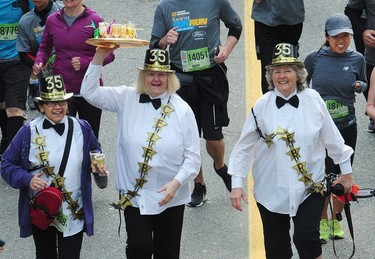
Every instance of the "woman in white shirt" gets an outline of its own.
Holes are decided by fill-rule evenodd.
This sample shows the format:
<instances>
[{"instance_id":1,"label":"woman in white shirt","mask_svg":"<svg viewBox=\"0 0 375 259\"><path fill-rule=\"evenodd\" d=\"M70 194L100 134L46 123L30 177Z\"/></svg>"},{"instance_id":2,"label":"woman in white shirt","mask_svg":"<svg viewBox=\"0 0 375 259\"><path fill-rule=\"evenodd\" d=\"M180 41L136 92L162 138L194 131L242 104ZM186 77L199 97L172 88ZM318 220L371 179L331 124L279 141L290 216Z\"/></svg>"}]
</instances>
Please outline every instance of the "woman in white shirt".
<instances>
[{"instance_id":1,"label":"woman in white shirt","mask_svg":"<svg viewBox=\"0 0 375 259\"><path fill-rule=\"evenodd\" d=\"M18 214L21 238L33 236L35 247L36 258L44 259L63 258L80 259L80 255L84 231L89 236L94 235L94 212L92 200L92 192L91 177L93 169L98 170L102 175L106 175L105 170L91 164L89 150L101 150L99 143L87 121L81 120L67 115L68 109L68 100L72 97L73 93L66 93L64 82L61 75L51 75L40 79L40 96L33 98L39 103L40 116L22 126L12 141L4 154L1 164L1 175L6 182L15 189L19 189ZM50 192L52 188L54 195L42 194ZM64 199L54 199L57 195Z\"/></svg>"},{"instance_id":2,"label":"woman in white shirt","mask_svg":"<svg viewBox=\"0 0 375 259\"><path fill-rule=\"evenodd\" d=\"M116 208L124 210L127 234L126 255L128 259L135 258L151 258L153 254L155 258L179 258L180 242L185 204L190 203L190 191L189 182L195 178L200 166L200 143L194 115L188 104L175 94L180 85L174 71L169 70L169 57L167 51L159 49L149 49L146 53L144 67L140 69L136 87L99 87L99 81L104 57L114 49L99 47L85 75L81 90L82 96L90 103L98 108L118 113L118 133L116 163L116 187L120 194L120 200L112 205Z\"/></svg>"},{"instance_id":3,"label":"woman in white shirt","mask_svg":"<svg viewBox=\"0 0 375 259\"><path fill-rule=\"evenodd\" d=\"M350 147L345 145L344 141L327 110L324 102L316 91L311 89L305 89L306 70L303 64L297 60L297 50L295 46L285 43L281 43L275 46L273 61L267 68L266 78L270 86L270 91L262 96L255 104L245 122L240 139L235 146L230 157L229 166L229 172L232 176L232 182L231 203L235 209L242 211L241 201L248 202L244 187L251 166L254 182L254 195L263 223L264 239L267 259L292 258L292 251L290 241L290 216L294 223L294 241L300 259L322 258L322 251L319 236L319 223L324 201L324 164L327 148L329 156L341 167L342 176L336 180L334 184L342 183L346 192L350 192L353 184L352 169L350 163L350 157L353 151Z\"/></svg>"}]
</instances>

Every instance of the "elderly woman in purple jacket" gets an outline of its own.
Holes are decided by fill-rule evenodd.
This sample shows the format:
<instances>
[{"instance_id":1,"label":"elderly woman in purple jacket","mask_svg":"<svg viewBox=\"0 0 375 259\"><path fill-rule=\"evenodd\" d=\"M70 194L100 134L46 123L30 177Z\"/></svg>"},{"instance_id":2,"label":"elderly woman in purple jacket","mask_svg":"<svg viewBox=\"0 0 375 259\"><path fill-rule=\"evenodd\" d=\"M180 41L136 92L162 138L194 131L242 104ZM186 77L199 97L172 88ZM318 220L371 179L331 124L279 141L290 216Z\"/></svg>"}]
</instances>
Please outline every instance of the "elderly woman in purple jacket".
<instances>
[{"instance_id":1,"label":"elderly woman in purple jacket","mask_svg":"<svg viewBox=\"0 0 375 259\"><path fill-rule=\"evenodd\" d=\"M93 169L98 170L105 175L105 168L99 169L95 166L91 167L89 150L100 150L99 143L90 126L86 121L67 116L68 100L73 94L67 94L63 86L63 82L60 75L49 76L46 80L41 80L40 90L41 96L34 99L39 102L39 107L42 114L38 117L25 125L20 129L4 154L1 165L1 175L6 182L14 188L19 189L18 215L20 228L20 237L25 238L33 235L36 248L36 258L41 259L64 258L79 258L84 231L89 236L93 235L93 211L92 196L91 173ZM30 215L30 202L38 192L52 185L60 189L64 198L57 215L51 224L47 224L45 229L32 222ZM66 152L64 146L69 146L70 142L70 147ZM66 163L62 162L66 156ZM53 88L50 87L52 81Z\"/></svg>"},{"instance_id":2,"label":"elderly woman in purple jacket","mask_svg":"<svg viewBox=\"0 0 375 259\"><path fill-rule=\"evenodd\" d=\"M93 22L97 28L99 23L104 20L94 11L82 4L82 0L64 0L64 8L49 16L46 22L44 33L42 39L33 67L33 72L36 76L41 72L42 67L46 65L53 51L55 50L56 56L52 69L52 74L59 74L63 76L67 93L73 93L73 96L69 102L69 115L74 116L79 115L80 118L88 121L93 129L97 139L99 135L100 120L102 111L86 102L80 95L81 84L86 71L96 51L96 47L86 44L86 40L93 37L94 31L92 24ZM115 59L113 52L105 58L104 66Z\"/></svg>"}]
</instances>

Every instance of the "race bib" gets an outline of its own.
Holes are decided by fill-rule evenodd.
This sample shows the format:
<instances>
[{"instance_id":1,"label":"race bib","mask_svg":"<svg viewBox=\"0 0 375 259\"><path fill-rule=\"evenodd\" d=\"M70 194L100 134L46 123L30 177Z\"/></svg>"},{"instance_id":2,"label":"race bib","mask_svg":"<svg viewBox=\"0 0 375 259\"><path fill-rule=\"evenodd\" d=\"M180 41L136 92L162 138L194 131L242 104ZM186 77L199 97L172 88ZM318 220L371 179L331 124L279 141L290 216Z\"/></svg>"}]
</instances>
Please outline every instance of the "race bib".
<instances>
[{"instance_id":1,"label":"race bib","mask_svg":"<svg viewBox=\"0 0 375 259\"><path fill-rule=\"evenodd\" d=\"M19 23L17 22L18 23L8 24L0 24L0 41L3 40L14 40L17 38Z\"/></svg>"},{"instance_id":2,"label":"race bib","mask_svg":"<svg viewBox=\"0 0 375 259\"><path fill-rule=\"evenodd\" d=\"M345 117L349 115L349 110L348 106L344 105L338 101L336 100L326 100L326 106L328 110L330 115L331 115L332 119L339 119Z\"/></svg>"},{"instance_id":3,"label":"race bib","mask_svg":"<svg viewBox=\"0 0 375 259\"><path fill-rule=\"evenodd\" d=\"M64 230L68 227L68 216L64 214L60 211L59 212L54 219L52 223L52 225L56 227L58 231L62 232L63 234Z\"/></svg>"},{"instance_id":4,"label":"race bib","mask_svg":"<svg viewBox=\"0 0 375 259\"><path fill-rule=\"evenodd\" d=\"M203 48L191 50L183 51L180 52L183 72L187 72L198 71L210 68L210 61L208 47Z\"/></svg>"}]
</instances>

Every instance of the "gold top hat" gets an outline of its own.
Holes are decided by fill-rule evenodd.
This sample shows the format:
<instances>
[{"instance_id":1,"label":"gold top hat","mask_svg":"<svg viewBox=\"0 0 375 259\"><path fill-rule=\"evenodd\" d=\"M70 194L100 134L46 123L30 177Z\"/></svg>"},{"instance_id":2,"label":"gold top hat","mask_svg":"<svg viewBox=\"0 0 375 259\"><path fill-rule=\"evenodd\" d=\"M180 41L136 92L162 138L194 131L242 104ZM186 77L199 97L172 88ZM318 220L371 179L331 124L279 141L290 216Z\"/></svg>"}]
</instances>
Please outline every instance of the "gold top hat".
<instances>
[{"instance_id":1,"label":"gold top hat","mask_svg":"<svg viewBox=\"0 0 375 259\"><path fill-rule=\"evenodd\" d=\"M273 56L272 63L266 66L266 68L269 67L279 66L288 65L297 65L301 67L305 67L304 66L302 62L298 61L298 55L299 57L298 51L298 47L288 43L280 43L275 46Z\"/></svg>"},{"instance_id":2,"label":"gold top hat","mask_svg":"<svg viewBox=\"0 0 375 259\"><path fill-rule=\"evenodd\" d=\"M49 102L50 101L63 101L68 99L72 97L73 93L66 93L66 92L63 79L61 75L49 75L49 76L41 78L39 83L40 93L40 97L35 97L34 100L38 102L41 101Z\"/></svg>"},{"instance_id":3,"label":"gold top hat","mask_svg":"<svg viewBox=\"0 0 375 259\"><path fill-rule=\"evenodd\" d=\"M145 71L169 72L175 72L174 70L170 70L169 61L169 54L167 50L159 49L148 49L145 56L144 67L138 69Z\"/></svg>"}]
</instances>

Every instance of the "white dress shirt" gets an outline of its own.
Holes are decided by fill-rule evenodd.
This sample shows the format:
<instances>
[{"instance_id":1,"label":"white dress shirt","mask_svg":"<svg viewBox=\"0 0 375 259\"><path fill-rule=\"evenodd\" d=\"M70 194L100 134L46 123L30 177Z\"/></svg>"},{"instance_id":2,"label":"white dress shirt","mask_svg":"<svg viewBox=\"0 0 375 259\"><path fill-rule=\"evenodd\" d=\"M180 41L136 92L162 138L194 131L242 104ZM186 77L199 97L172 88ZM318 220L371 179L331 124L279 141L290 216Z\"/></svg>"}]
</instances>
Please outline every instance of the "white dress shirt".
<instances>
[{"instance_id":1,"label":"white dress shirt","mask_svg":"<svg viewBox=\"0 0 375 259\"><path fill-rule=\"evenodd\" d=\"M190 191L189 182L196 177L201 164L200 151L200 142L195 117L190 107L178 95L174 94L170 97L166 92L160 97L162 104L166 104L170 98L170 103L175 111L165 118L167 125L157 134L161 137L152 148L157 152L148 163L152 168L145 177L147 181L138 192L139 196L132 199L133 206L139 207L141 214L158 214L167 208L188 203L190 199ZM136 181L140 176L138 163L144 162L143 147L148 147L148 133L153 133L155 120L161 117L161 108L155 110L151 103L139 103L139 94L134 87L121 86L117 87L99 87L99 81L102 66L90 64L83 81L81 91L82 96L90 103L99 108L117 113L118 123L118 132L116 162L116 189L124 194L129 190L133 192ZM172 179L177 179L181 184L174 197L170 202L163 206L159 206L158 202L163 198L164 192L159 193L156 191Z\"/></svg>"},{"instance_id":2,"label":"white dress shirt","mask_svg":"<svg viewBox=\"0 0 375 259\"><path fill-rule=\"evenodd\" d=\"M64 183L67 191L72 193L72 199L77 200L80 207L82 207L81 188L81 180L82 162L83 156L82 152L83 146L83 139L82 130L77 120L73 119L73 137L64 175L65 179ZM41 115L34 120L30 122L31 136L31 140L35 139L37 129L40 136L45 136L46 145L45 150L49 152L49 165L54 167L55 174L58 174L60 167L67 139L68 125L68 120L66 115L61 122L65 124L65 129L63 135L60 136L53 128L45 129L42 127L45 116ZM66 202L63 202L62 207L63 212L68 218L68 222L67 226L64 230L63 235L65 237L75 235L83 229L84 224L84 220L73 220L74 216L68 206L70 205ZM31 144L29 158L33 166L39 165L39 161L36 157L39 152L35 144ZM54 178L52 177L47 177L44 173L41 178L48 182L49 186ZM32 173L34 174L39 173L40 169Z\"/></svg>"},{"instance_id":3,"label":"white dress shirt","mask_svg":"<svg viewBox=\"0 0 375 259\"><path fill-rule=\"evenodd\" d=\"M316 91L311 89L306 89L298 93L299 105L297 109L287 103L278 110L275 101L277 95L289 100L296 92L285 98L276 89L262 96L255 104L253 109L263 136L272 134L279 128L287 129L289 133L294 133L294 147L299 148L300 162L307 162L308 173L312 173L313 182L321 182L325 175L325 164L326 150L335 163L340 165L342 174L351 173L350 157L353 151L349 146L345 145L340 133L329 115L324 102ZM251 165L254 182L254 196L256 200L270 211L295 216L299 206L309 195L309 186L305 187L304 183L299 180L301 176L293 167L297 163L287 153L290 149L284 140L274 137L269 147L256 131L256 124L253 116L250 111L243 127L242 133L231 154L229 162L229 172L232 176L232 188L244 187Z\"/></svg>"}]
</instances>

